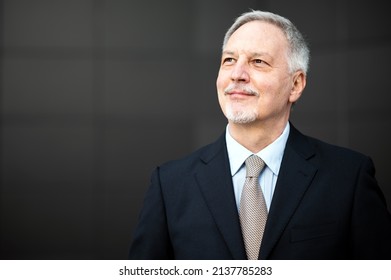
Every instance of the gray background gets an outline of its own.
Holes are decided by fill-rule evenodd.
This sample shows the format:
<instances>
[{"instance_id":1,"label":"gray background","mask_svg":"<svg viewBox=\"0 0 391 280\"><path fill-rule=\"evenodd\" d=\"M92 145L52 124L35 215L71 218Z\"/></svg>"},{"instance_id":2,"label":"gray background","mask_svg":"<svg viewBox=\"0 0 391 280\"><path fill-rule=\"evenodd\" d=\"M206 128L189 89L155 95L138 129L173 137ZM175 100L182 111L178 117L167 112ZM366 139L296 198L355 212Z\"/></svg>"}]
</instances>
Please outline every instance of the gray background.
<instances>
[{"instance_id":1,"label":"gray background","mask_svg":"<svg viewBox=\"0 0 391 280\"><path fill-rule=\"evenodd\" d=\"M331 143L353 148L372 157L377 167L377 177L390 205L391 201L391 173L388 165L391 121L390 104L391 27L386 1L308 0L286 1L280 0L256 1L198 0L144 1L106 0L2 0L0 4L0 37L1 41L0 104L1 111L0 150L0 258L5 259L126 259L132 233L144 193L149 183L149 176L155 166L167 160L180 157L213 140L223 132L226 123L217 102L215 84L220 58L220 47L224 33L235 17L251 8L269 10L290 18L306 36L312 48L312 59L307 88L292 114L292 122L302 131Z\"/></svg>"}]
</instances>

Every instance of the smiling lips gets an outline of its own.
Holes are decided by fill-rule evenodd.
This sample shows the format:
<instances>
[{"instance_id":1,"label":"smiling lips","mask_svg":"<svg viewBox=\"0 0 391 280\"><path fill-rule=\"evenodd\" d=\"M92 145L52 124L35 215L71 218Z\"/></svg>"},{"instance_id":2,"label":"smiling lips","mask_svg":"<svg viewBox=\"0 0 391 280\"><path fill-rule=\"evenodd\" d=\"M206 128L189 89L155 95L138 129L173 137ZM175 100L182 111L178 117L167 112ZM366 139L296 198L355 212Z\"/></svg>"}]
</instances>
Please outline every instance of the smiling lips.
<instances>
[{"instance_id":1,"label":"smiling lips","mask_svg":"<svg viewBox=\"0 0 391 280\"><path fill-rule=\"evenodd\" d=\"M255 96L255 94L242 91L231 91L229 92L225 92L226 95L235 96Z\"/></svg>"}]
</instances>

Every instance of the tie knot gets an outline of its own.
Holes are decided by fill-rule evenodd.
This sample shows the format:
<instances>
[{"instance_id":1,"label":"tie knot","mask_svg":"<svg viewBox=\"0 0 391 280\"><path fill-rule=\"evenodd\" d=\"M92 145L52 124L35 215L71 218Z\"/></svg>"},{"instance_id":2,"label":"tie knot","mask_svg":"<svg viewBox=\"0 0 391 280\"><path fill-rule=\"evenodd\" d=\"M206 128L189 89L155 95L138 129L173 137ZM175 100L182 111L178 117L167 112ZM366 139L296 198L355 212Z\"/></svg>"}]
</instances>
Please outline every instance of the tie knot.
<instances>
[{"instance_id":1,"label":"tie knot","mask_svg":"<svg viewBox=\"0 0 391 280\"><path fill-rule=\"evenodd\" d=\"M264 161L259 157L255 155L251 155L251 156L247 158L245 162L246 168L246 177L259 177L260 172L261 172L265 165Z\"/></svg>"}]
</instances>

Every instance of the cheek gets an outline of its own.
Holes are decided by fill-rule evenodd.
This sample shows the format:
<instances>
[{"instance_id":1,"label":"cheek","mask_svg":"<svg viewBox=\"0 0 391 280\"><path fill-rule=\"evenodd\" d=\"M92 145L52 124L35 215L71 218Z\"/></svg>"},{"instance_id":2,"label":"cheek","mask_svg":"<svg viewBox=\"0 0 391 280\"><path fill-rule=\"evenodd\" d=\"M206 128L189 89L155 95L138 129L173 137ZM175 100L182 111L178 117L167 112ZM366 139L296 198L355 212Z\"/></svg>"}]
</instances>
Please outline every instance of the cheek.
<instances>
[{"instance_id":1,"label":"cheek","mask_svg":"<svg viewBox=\"0 0 391 280\"><path fill-rule=\"evenodd\" d=\"M218 75L216 81L216 86L219 91L223 91L229 84L230 82L229 74L227 72L220 69L218 73Z\"/></svg>"},{"instance_id":2,"label":"cheek","mask_svg":"<svg viewBox=\"0 0 391 280\"><path fill-rule=\"evenodd\" d=\"M254 87L258 90L261 95L262 97L262 95L267 99L278 99L282 97L282 95L285 95L286 90L285 86L282 85L281 80L280 80L275 77L269 77L271 76L267 77L263 77L259 79L258 79L256 83L254 83Z\"/></svg>"},{"instance_id":3,"label":"cheek","mask_svg":"<svg viewBox=\"0 0 391 280\"><path fill-rule=\"evenodd\" d=\"M222 91L223 86L220 76L218 76L216 82L216 87L219 93Z\"/></svg>"},{"instance_id":4,"label":"cheek","mask_svg":"<svg viewBox=\"0 0 391 280\"><path fill-rule=\"evenodd\" d=\"M222 88L224 88L220 81L218 80L220 79L217 79L216 84L218 99L220 103L222 102L222 98L224 94L223 95L224 89Z\"/></svg>"}]
</instances>

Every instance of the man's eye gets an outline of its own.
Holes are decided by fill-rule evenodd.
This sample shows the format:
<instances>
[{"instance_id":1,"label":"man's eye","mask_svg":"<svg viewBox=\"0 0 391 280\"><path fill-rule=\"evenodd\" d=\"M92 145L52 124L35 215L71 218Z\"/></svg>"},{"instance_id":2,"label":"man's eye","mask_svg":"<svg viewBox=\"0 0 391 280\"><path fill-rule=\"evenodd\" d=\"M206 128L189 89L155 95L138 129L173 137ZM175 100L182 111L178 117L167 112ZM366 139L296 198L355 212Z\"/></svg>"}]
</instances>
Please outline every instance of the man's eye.
<instances>
[{"instance_id":1,"label":"man's eye","mask_svg":"<svg viewBox=\"0 0 391 280\"><path fill-rule=\"evenodd\" d=\"M223 61L224 64L229 64L234 62L234 59L229 57L227 59L226 57Z\"/></svg>"},{"instance_id":2,"label":"man's eye","mask_svg":"<svg viewBox=\"0 0 391 280\"><path fill-rule=\"evenodd\" d=\"M259 64L265 63L264 62L264 61L260 59L256 59L255 58L254 63Z\"/></svg>"}]
</instances>

